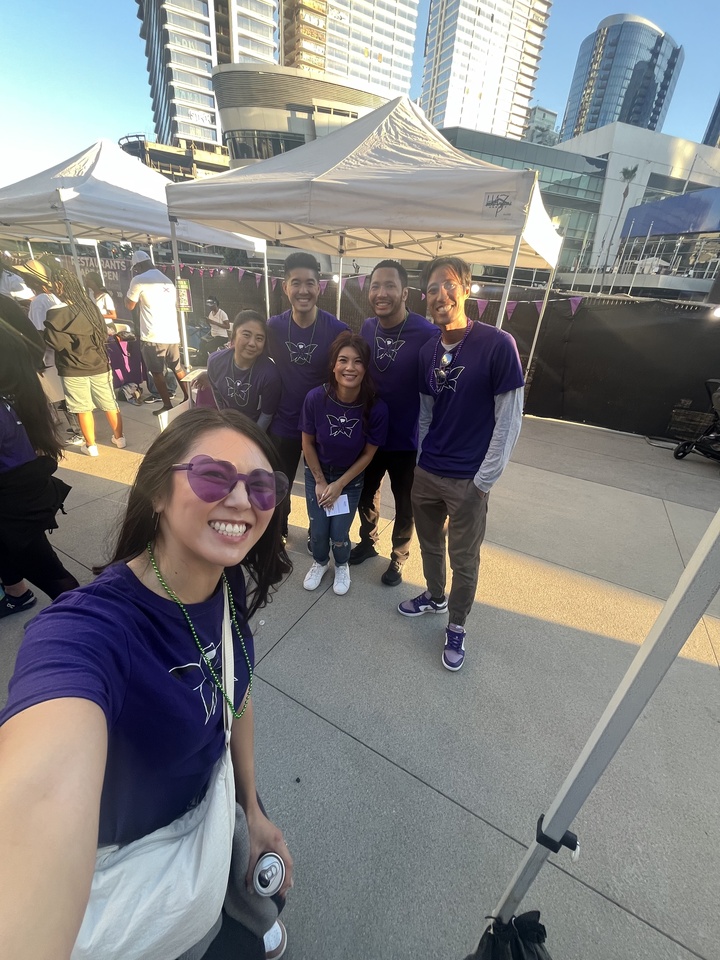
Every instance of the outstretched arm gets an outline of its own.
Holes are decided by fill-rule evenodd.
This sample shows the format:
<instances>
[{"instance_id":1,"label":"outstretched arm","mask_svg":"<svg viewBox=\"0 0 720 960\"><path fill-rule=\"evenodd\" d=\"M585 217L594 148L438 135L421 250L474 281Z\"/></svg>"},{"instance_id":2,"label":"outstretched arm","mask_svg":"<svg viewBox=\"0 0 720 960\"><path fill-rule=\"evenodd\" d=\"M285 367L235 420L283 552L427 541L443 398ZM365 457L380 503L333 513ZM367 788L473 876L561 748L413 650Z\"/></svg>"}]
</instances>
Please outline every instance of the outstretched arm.
<instances>
[{"instance_id":1,"label":"outstretched arm","mask_svg":"<svg viewBox=\"0 0 720 960\"><path fill-rule=\"evenodd\" d=\"M10 718L0 729L0 955L15 960L68 960L82 922L89 895L97 847L100 801L107 754L107 726L104 712L91 701L74 698L62 698L35 705Z\"/></svg>"}]
</instances>

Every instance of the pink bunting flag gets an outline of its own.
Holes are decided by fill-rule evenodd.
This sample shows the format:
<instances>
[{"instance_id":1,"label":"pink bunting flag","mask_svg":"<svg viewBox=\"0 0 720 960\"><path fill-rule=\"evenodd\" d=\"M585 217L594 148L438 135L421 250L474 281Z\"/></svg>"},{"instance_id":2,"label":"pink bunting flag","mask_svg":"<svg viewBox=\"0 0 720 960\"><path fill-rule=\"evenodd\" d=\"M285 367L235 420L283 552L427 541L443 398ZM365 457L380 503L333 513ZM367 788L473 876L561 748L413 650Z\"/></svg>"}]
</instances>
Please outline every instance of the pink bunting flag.
<instances>
[{"instance_id":1,"label":"pink bunting flag","mask_svg":"<svg viewBox=\"0 0 720 960\"><path fill-rule=\"evenodd\" d=\"M512 319L511 318L518 304L518 301L508 301L506 309L508 319Z\"/></svg>"},{"instance_id":2,"label":"pink bunting flag","mask_svg":"<svg viewBox=\"0 0 720 960\"><path fill-rule=\"evenodd\" d=\"M242 281L245 271L243 268L238 268L238 282Z\"/></svg>"},{"instance_id":3,"label":"pink bunting flag","mask_svg":"<svg viewBox=\"0 0 720 960\"><path fill-rule=\"evenodd\" d=\"M194 274L194 270L195 268L191 266L189 266L188 269L190 274L192 275Z\"/></svg>"},{"instance_id":4,"label":"pink bunting flag","mask_svg":"<svg viewBox=\"0 0 720 960\"><path fill-rule=\"evenodd\" d=\"M574 316L581 303L584 298L582 297L571 297L569 298L571 310L571 315Z\"/></svg>"},{"instance_id":5,"label":"pink bunting flag","mask_svg":"<svg viewBox=\"0 0 720 960\"><path fill-rule=\"evenodd\" d=\"M538 313L540 313L542 309L543 300L535 300L537 301L533 301L538 311Z\"/></svg>"},{"instance_id":6,"label":"pink bunting flag","mask_svg":"<svg viewBox=\"0 0 720 960\"><path fill-rule=\"evenodd\" d=\"M320 295L324 294L326 290L328 284L328 280L321 280L319 283Z\"/></svg>"},{"instance_id":7,"label":"pink bunting flag","mask_svg":"<svg viewBox=\"0 0 720 960\"><path fill-rule=\"evenodd\" d=\"M199 270L198 271L201 277L204 277L205 272L203 268L199 268Z\"/></svg>"},{"instance_id":8,"label":"pink bunting flag","mask_svg":"<svg viewBox=\"0 0 720 960\"><path fill-rule=\"evenodd\" d=\"M272 277L271 279L272 289L274 291L280 278L276 277Z\"/></svg>"},{"instance_id":9,"label":"pink bunting flag","mask_svg":"<svg viewBox=\"0 0 720 960\"><path fill-rule=\"evenodd\" d=\"M215 270L211 268L208 272L210 277L214 277L215 271Z\"/></svg>"},{"instance_id":10,"label":"pink bunting flag","mask_svg":"<svg viewBox=\"0 0 720 960\"><path fill-rule=\"evenodd\" d=\"M367 278L367 276L366 275L362 275L358 277L359 286L361 293L364 289L365 282Z\"/></svg>"},{"instance_id":11,"label":"pink bunting flag","mask_svg":"<svg viewBox=\"0 0 720 960\"><path fill-rule=\"evenodd\" d=\"M486 299L477 299L478 311L478 318L481 319L487 306L489 301Z\"/></svg>"},{"instance_id":12,"label":"pink bunting flag","mask_svg":"<svg viewBox=\"0 0 720 960\"><path fill-rule=\"evenodd\" d=\"M263 276L262 274L255 274L256 287L257 286L259 287L262 280Z\"/></svg>"},{"instance_id":13,"label":"pink bunting flag","mask_svg":"<svg viewBox=\"0 0 720 960\"><path fill-rule=\"evenodd\" d=\"M181 263L179 265L180 272L181 271L185 268L185 264Z\"/></svg>"},{"instance_id":14,"label":"pink bunting flag","mask_svg":"<svg viewBox=\"0 0 720 960\"><path fill-rule=\"evenodd\" d=\"M426 296L425 293L421 293L421 300L426 300Z\"/></svg>"}]
</instances>

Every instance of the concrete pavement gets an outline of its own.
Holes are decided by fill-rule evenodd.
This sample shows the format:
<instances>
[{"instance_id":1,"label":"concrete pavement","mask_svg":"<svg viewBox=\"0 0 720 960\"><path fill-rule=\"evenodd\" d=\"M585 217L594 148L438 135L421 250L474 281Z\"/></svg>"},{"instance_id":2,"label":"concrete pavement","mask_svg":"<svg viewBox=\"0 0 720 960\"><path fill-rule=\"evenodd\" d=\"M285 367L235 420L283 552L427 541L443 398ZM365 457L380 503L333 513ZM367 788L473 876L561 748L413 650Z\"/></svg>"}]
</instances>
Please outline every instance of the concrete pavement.
<instances>
[{"instance_id":1,"label":"concrete pavement","mask_svg":"<svg viewBox=\"0 0 720 960\"><path fill-rule=\"evenodd\" d=\"M296 861L296 884L284 916L289 933L288 960L403 960L420 957L459 960L475 947L484 923L531 842L539 813L545 812L720 503L720 467L696 456L675 462L669 450L632 437L581 426L526 418L511 465L491 495L479 590L468 626L467 658L459 675L441 667L443 617L401 618L394 607L424 586L417 546L396 589L379 583L389 555L392 502L387 492L380 557L351 569L353 583L347 597L335 597L329 576L315 593L304 592L306 515L300 482L295 482L289 550L296 569L256 622L256 701L258 785L271 814L283 828ZM578 864L562 853L550 859L522 907L540 909L554 960L716 958L720 941L720 818L718 814L720 693L720 601L716 599L574 824L583 852ZM85 458L71 449L60 474L74 487L52 542L81 581L89 581L91 565L101 561L139 458L157 432L151 409L123 406L129 448L117 451L98 415L99 459ZM27 615L0 622L0 685L2 696Z\"/></svg>"}]
</instances>

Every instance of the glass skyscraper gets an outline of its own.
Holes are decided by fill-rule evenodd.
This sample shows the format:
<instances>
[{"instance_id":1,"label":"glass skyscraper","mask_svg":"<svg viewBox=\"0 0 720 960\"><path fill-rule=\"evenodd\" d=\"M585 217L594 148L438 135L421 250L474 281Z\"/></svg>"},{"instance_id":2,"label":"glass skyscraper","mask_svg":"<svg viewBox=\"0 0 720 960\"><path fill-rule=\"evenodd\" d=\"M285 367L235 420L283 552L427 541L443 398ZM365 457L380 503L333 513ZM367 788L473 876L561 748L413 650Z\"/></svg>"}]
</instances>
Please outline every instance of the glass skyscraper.
<instances>
[{"instance_id":1,"label":"glass skyscraper","mask_svg":"<svg viewBox=\"0 0 720 960\"><path fill-rule=\"evenodd\" d=\"M719 95L703 138L703 144L720 148L720 95Z\"/></svg>"},{"instance_id":2,"label":"glass skyscraper","mask_svg":"<svg viewBox=\"0 0 720 960\"><path fill-rule=\"evenodd\" d=\"M221 134L212 81L213 67L231 63L271 63L297 67L315 74L345 77L357 82L358 86L386 93L388 98L409 93L419 0L278 0L137 0L141 35L145 44L156 134L159 142L174 145L180 139L220 144Z\"/></svg>"},{"instance_id":3,"label":"glass skyscraper","mask_svg":"<svg viewBox=\"0 0 720 960\"><path fill-rule=\"evenodd\" d=\"M420 103L431 123L440 128L459 127L521 139L528 124L529 111L552 0L431 0L426 41L422 91Z\"/></svg>"},{"instance_id":4,"label":"glass skyscraper","mask_svg":"<svg viewBox=\"0 0 720 960\"><path fill-rule=\"evenodd\" d=\"M624 14L607 17L601 22L596 31L583 40L575 68L561 131L562 141L617 121L657 131L661 130L684 58L683 48L677 45L673 39L650 21L634 15Z\"/></svg>"}]
</instances>

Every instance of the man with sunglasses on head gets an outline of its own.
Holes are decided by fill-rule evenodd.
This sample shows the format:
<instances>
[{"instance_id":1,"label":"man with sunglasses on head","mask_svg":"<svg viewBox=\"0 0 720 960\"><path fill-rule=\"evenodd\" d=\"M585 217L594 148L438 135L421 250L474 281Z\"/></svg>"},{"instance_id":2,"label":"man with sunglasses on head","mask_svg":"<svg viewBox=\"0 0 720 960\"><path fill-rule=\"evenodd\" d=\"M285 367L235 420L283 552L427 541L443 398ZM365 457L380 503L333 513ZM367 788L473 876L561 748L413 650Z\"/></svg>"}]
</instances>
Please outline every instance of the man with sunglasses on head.
<instances>
[{"instance_id":1,"label":"man with sunglasses on head","mask_svg":"<svg viewBox=\"0 0 720 960\"><path fill-rule=\"evenodd\" d=\"M268 319L268 342L269 352L276 365L282 381L281 399L269 431L280 457L282 468L292 486L302 453L302 436L299 425L301 410L308 392L327 381L330 346L339 334L350 328L333 315L318 308L317 303L320 291L319 268L314 255L296 251L285 260L283 290L290 303L290 309ZM284 513L283 535L287 539L290 502L289 496L282 506ZM310 551L310 537L308 533L308 548Z\"/></svg>"},{"instance_id":2,"label":"man with sunglasses on head","mask_svg":"<svg viewBox=\"0 0 720 960\"><path fill-rule=\"evenodd\" d=\"M414 527L411 500L411 491L417 454L419 399L417 392L417 369L420 349L429 340L437 338L439 330L421 315L407 311L408 275L402 264L393 260L383 260L374 267L369 279L368 298L375 315L364 321L360 334L370 345L371 357L370 372L379 395L389 407L389 426L387 440L367 467L358 508L360 520L360 541L350 553L349 564L356 565L377 554L378 526L380 515L380 489L385 473L389 476L395 507L390 564L381 577L382 584L394 587L402 582L402 568L408 557Z\"/></svg>"},{"instance_id":3,"label":"man with sunglasses on head","mask_svg":"<svg viewBox=\"0 0 720 960\"><path fill-rule=\"evenodd\" d=\"M441 332L440 337L422 346L419 361L420 412L419 427L419 452L412 490L412 503L427 589L417 597L399 604L398 613L408 617L449 612L442 661L444 667L452 672L461 669L465 655L465 623L473 605L478 580L481 544L484 539L489 491L502 474L521 429L524 380L515 341L509 334L485 323L469 321L464 308L470 292L471 268L464 260L453 256L434 259L427 270L426 296L429 314ZM446 597L446 539L452 574L450 594Z\"/></svg>"}]
</instances>

